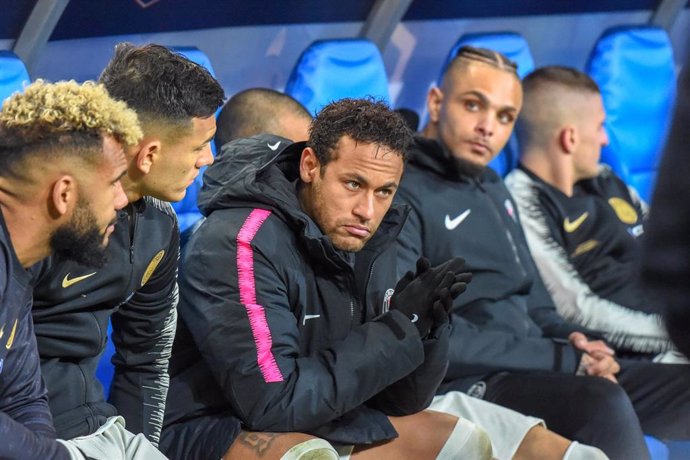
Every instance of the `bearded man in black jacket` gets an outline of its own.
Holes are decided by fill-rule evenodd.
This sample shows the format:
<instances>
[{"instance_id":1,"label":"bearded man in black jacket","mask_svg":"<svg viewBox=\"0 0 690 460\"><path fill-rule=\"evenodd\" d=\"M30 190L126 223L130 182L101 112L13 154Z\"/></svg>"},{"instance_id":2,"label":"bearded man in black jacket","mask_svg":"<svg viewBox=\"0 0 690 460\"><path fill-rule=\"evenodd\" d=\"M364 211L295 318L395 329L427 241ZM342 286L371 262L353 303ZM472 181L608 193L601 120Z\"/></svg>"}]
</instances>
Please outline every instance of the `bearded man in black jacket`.
<instances>
[{"instance_id":1,"label":"bearded man in black jacket","mask_svg":"<svg viewBox=\"0 0 690 460\"><path fill-rule=\"evenodd\" d=\"M690 412L685 391L663 390L681 381L674 366L627 362L621 366L599 332L565 321L557 312L533 262L520 222L516 205L499 176L486 166L507 142L522 105L522 88L513 63L495 51L467 47L461 50L446 72L440 87L431 89L428 98L429 122L411 152L408 168L398 196L414 208L399 238L399 270L406 270L423 254L435 265L453 256L464 256L475 279L466 293L454 303L449 368L441 391L463 390L484 399L545 420L549 428L565 436L600 448L612 458L648 458L642 429L661 438L686 439L690 434Z\"/></svg>"}]
</instances>

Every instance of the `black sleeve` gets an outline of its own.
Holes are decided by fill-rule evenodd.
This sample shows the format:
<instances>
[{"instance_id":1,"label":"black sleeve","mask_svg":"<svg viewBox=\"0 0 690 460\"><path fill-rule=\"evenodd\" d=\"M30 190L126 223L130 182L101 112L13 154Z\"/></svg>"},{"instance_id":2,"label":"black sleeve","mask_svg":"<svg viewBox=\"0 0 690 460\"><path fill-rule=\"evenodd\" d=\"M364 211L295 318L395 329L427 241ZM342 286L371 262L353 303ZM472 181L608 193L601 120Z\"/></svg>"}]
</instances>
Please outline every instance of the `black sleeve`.
<instances>
[{"instance_id":1,"label":"black sleeve","mask_svg":"<svg viewBox=\"0 0 690 460\"><path fill-rule=\"evenodd\" d=\"M448 367L448 358L450 326L446 325L438 329L428 338L423 341L424 349L424 361L419 367L402 379L389 386L369 401L369 405L391 416L401 416L413 414L428 408L446 374Z\"/></svg>"},{"instance_id":2,"label":"black sleeve","mask_svg":"<svg viewBox=\"0 0 690 460\"><path fill-rule=\"evenodd\" d=\"M5 459L46 458L68 459L69 455L64 447L54 440L56 436L47 402L46 390L40 374L40 364L30 311L30 304L14 322L3 327L3 333L7 338L3 345L9 350L2 362L0 381L0 458Z\"/></svg>"},{"instance_id":3,"label":"black sleeve","mask_svg":"<svg viewBox=\"0 0 690 460\"><path fill-rule=\"evenodd\" d=\"M690 285L690 210L690 154L690 56L686 61L685 68L679 79L679 90L673 123L658 174L658 183L653 196L644 244L644 278L663 300L666 306L665 319L669 334L680 351L690 356Z\"/></svg>"}]
</instances>

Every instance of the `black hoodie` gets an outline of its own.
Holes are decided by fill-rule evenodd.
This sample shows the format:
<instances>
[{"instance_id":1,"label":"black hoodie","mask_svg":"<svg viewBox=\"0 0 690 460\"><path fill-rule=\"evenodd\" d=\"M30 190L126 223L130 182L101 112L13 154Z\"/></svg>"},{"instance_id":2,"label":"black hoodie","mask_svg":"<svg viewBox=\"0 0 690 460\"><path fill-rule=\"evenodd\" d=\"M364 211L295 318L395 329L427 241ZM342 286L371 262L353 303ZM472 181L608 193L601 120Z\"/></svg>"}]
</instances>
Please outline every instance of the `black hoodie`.
<instances>
[{"instance_id":1,"label":"black hoodie","mask_svg":"<svg viewBox=\"0 0 690 460\"><path fill-rule=\"evenodd\" d=\"M449 358L450 364L443 388L465 390L484 377L500 371L553 371L575 374L580 355L566 340L571 331L580 331L596 336L592 331L567 322L559 316L533 262L517 213L517 207L501 179L490 167L475 171L456 159L436 141L417 137L416 144L411 150L404 178L396 199L412 206L408 220L398 239L398 268L401 273L413 266L415 260L421 255L427 256L433 266L455 256L466 258L466 270L473 272L473 279L466 292L457 299L454 307Z\"/></svg>"}]
</instances>

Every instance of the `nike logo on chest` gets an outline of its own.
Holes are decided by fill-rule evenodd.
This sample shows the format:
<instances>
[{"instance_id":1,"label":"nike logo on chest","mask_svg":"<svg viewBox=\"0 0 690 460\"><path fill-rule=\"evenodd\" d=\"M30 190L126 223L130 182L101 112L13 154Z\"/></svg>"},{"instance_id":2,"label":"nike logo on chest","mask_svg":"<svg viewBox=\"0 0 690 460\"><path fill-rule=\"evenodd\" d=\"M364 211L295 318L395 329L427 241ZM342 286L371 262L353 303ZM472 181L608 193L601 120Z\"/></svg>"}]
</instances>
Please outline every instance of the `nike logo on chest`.
<instances>
[{"instance_id":1,"label":"nike logo on chest","mask_svg":"<svg viewBox=\"0 0 690 460\"><path fill-rule=\"evenodd\" d=\"M445 227L449 230L453 230L461 224L471 213L471 209L468 209L456 217L451 219L447 213L445 219Z\"/></svg>"}]
</instances>

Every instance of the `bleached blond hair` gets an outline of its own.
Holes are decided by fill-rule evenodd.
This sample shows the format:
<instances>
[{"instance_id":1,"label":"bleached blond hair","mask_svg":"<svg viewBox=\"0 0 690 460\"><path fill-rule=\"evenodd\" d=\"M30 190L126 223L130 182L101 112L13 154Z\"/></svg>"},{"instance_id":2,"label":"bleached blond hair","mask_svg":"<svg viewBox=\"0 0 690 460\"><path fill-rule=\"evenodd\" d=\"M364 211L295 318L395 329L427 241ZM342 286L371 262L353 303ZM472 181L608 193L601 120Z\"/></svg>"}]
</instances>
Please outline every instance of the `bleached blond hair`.
<instances>
[{"instance_id":1,"label":"bleached blond hair","mask_svg":"<svg viewBox=\"0 0 690 460\"><path fill-rule=\"evenodd\" d=\"M90 81L79 84L73 80L49 83L39 79L30 85L21 93L16 93L5 101L0 112L0 126L16 131L25 131L28 136L27 141L31 142L33 135L39 138L52 134L75 132L94 133L112 135L120 142L134 146L143 136L136 113L127 107L126 103L112 99L103 85Z\"/></svg>"}]
</instances>

